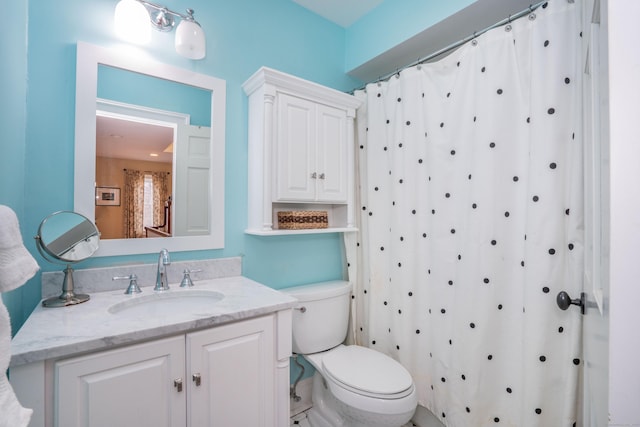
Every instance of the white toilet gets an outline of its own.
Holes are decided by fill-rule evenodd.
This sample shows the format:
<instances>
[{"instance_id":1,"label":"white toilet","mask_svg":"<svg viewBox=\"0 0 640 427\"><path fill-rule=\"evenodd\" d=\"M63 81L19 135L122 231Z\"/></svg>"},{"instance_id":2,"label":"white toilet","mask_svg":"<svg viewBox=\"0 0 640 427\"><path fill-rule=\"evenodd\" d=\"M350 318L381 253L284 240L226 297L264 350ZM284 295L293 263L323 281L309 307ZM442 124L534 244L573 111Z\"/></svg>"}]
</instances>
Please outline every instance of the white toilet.
<instances>
[{"instance_id":1,"label":"white toilet","mask_svg":"<svg viewBox=\"0 0 640 427\"><path fill-rule=\"evenodd\" d=\"M351 285L348 281L331 281L281 290L298 299L293 316L293 351L305 357L317 369L313 379L312 397L313 407L308 413L308 419L312 427L399 427L411 420L417 405L417 396L412 378L407 370L395 360L377 351L364 347L352 345L348 346L342 344L346 337L349 321Z\"/></svg>"}]
</instances>

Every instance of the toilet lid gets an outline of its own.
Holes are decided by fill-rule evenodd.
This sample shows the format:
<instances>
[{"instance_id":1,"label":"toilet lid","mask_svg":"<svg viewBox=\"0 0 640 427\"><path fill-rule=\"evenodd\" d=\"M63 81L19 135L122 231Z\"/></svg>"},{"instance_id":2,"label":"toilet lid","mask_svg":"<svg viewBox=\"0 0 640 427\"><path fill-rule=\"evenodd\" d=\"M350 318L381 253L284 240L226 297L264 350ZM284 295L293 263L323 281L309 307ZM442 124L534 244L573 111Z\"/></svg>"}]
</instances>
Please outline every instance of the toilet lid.
<instances>
[{"instance_id":1,"label":"toilet lid","mask_svg":"<svg viewBox=\"0 0 640 427\"><path fill-rule=\"evenodd\" d=\"M324 370L337 381L355 390L359 390L368 394L389 395L401 393L409 389L414 384L408 371L399 363L393 359L379 352L362 346L353 346L340 346L327 353L322 360Z\"/></svg>"}]
</instances>

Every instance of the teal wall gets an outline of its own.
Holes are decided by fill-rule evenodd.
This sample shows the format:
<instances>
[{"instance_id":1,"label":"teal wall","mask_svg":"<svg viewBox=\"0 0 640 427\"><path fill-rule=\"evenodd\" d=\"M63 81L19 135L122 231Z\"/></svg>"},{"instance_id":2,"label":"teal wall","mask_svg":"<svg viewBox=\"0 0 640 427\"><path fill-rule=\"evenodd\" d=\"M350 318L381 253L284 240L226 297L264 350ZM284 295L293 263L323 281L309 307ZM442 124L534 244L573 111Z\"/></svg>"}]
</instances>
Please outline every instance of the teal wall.
<instances>
[{"instance_id":1,"label":"teal wall","mask_svg":"<svg viewBox=\"0 0 640 427\"><path fill-rule=\"evenodd\" d=\"M23 236L35 235L34 230L27 229L22 219L24 215L25 187L24 183L26 146L25 141L27 84L27 2L15 2L11 9L11 19L7 20L3 32L12 36L0 37L0 55L5 59L0 71L0 91L2 98L0 112L0 128L2 132L0 138L0 203L12 207L21 222L21 231ZM35 293L19 289L2 295L3 301L8 307L14 323L14 332L21 323L25 312L30 312L34 303L40 296L40 292ZM19 318L16 323L14 317Z\"/></svg>"},{"instance_id":2,"label":"teal wall","mask_svg":"<svg viewBox=\"0 0 640 427\"><path fill-rule=\"evenodd\" d=\"M241 84L263 64L344 91L360 83L344 74L344 29L309 12L289 0L246 0L231 2L224 0L190 0L189 6L195 9L197 18L205 30L208 44L207 57L201 61L191 61L176 54L173 48L173 34L154 32L152 42L144 49L157 60L227 80L225 248L220 250L174 253L171 259L178 260L243 256L243 274L275 288L321 280L341 278L343 273L342 245L339 234L269 238L245 236L247 201L247 102ZM78 40L111 48L125 46L113 35L113 16L116 0L66 0L62 9L56 2L33 0L18 2L18 14L9 21L19 38L0 42L14 60L5 62L2 81L4 109L12 114L5 126L2 161L3 182L0 203L10 205L18 214L26 246L37 259L43 272L61 269L43 260L37 252L32 238L42 218L54 211L73 209L75 74L76 44ZM21 288L3 296L12 318L14 334L40 300L39 275ZM123 257L95 258L79 264L77 269L123 263L154 262L154 254ZM171 9L182 10L185 2L172 0L163 3Z\"/></svg>"},{"instance_id":3,"label":"teal wall","mask_svg":"<svg viewBox=\"0 0 640 427\"><path fill-rule=\"evenodd\" d=\"M171 81L99 64L98 71L97 97L103 99L167 111L189 115L191 125L209 127L211 123L211 91Z\"/></svg>"},{"instance_id":4,"label":"teal wall","mask_svg":"<svg viewBox=\"0 0 640 427\"><path fill-rule=\"evenodd\" d=\"M268 238L244 235L247 219L247 102L241 84L261 66L268 66L345 92L363 84L345 73L471 2L467 0L436 1L389 0L347 30L321 18L289 0L188 0L167 0L160 2L175 11L190 6L207 34L207 57L200 61L191 61L176 54L173 48L173 33L153 32L152 41L144 50L159 61L224 79L227 83L225 210L225 249L219 250L172 253L172 260L182 260L242 256L244 275L277 289L311 282L342 278L344 257L340 234L328 234ZM112 17L117 0L65 0L64 4L45 0L19 0L12 3L11 16L5 23L5 33L12 37L0 37L0 53L5 60L0 72L0 88L2 95L0 175L0 202L13 208L18 216L25 245L36 258L43 272L62 269L45 261L37 252L33 238L41 219L55 211L73 209L75 75L76 44L78 40L102 46L130 48L115 38ZM19 289L2 295L10 313L14 334L41 299L39 274ZM156 254L91 259L78 265L79 269L127 263L153 263Z\"/></svg>"},{"instance_id":5,"label":"teal wall","mask_svg":"<svg viewBox=\"0 0 640 427\"><path fill-rule=\"evenodd\" d=\"M349 27L346 32L345 70L350 71L412 37L467 6L475 2L474 0L385 0L383 3ZM400 69L404 64L397 64Z\"/></svg>"}]
</instances>

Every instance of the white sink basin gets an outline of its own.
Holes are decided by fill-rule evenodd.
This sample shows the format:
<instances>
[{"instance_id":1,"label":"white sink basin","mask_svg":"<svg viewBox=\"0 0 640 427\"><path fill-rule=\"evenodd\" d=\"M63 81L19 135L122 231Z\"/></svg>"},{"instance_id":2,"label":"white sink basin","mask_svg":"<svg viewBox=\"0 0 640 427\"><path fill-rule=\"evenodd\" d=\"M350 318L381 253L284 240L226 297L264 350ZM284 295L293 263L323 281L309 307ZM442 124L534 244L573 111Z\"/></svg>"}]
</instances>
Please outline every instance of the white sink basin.
<instances>
[{"instance_id":1,"label":"white sink basin","mask_svg":"<svg viewBox=\"0 0 640 427\"><path fill-rule=\"evenodd\" d=\"M151 294L136 296L112 305L108 308L108 312L115 315L140 316L162 316L171 313L181 312L185 314L196 315L194 316L210 314L216 303L224 298L223 294L219 292L207 290L177 290L173 291L155 292Z\"/></svg>"}]
</instances>

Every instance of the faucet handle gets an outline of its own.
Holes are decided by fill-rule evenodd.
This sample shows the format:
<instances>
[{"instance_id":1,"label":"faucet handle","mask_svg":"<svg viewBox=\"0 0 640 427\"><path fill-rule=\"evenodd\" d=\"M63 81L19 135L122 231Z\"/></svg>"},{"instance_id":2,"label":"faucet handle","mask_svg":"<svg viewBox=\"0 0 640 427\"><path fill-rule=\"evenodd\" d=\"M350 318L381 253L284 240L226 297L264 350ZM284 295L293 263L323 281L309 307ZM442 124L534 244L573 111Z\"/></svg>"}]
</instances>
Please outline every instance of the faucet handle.
<instances>
[{"instance_id":1,"label":"faucet handle","mask_svg":"<svg viewBox=\"0 0 640 427\"><path fill-rule=\"evenodd\" d=\"M128 276L116 276L111 279L114 280L131 280L127 289L124 293L128 295L133 294L141 293L142 292L140 288L137 283L137 276L136 274L132 274Z\"/></svg>"},{"instance_id":2,"label":"faucet handle","mask_svg":"<svg viewBox=\"0 0 640 427\"><path fill-rule=\"evenodd\" d=\"M185 269L183 272L183 278L181 282L180 287L190 287L194 286L194 284L190 276L191 273L194 273L202 271L201 269Z\"/></svg>"}]
</instances>

